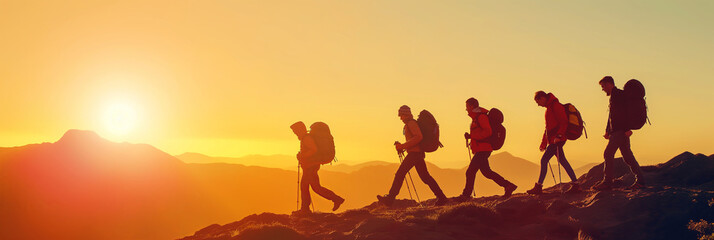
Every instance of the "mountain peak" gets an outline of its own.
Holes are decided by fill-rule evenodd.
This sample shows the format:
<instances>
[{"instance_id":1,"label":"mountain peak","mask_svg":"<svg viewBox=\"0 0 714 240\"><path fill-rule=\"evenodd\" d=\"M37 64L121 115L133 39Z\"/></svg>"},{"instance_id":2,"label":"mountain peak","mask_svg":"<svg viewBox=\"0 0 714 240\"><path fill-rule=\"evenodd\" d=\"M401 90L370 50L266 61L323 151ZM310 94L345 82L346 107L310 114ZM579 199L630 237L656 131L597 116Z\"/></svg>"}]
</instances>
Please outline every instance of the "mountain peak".
<instances>
[{"instance_id":1,"label":"mountain peak","mask_svg":"<svg viewBox=\"0 0 714 240\"><path fill-rule=\"evenodd\" d=\"M75 144L94 143L101 142L106 140L102 138L96 133L92 131L86 130L70 129L55 143L68 144Z\"/></svg>"},{"instance_id":2,"label":"mountain peak","mask_svg":"<svg viewBox=\"0 0 714 240\"><path fill-rule=\"evenodd\" d=\"M676 156L675 158L689 158L695 155L695 154L692 153L688 151L686 151Z\"/></svg>"}]
</instances>

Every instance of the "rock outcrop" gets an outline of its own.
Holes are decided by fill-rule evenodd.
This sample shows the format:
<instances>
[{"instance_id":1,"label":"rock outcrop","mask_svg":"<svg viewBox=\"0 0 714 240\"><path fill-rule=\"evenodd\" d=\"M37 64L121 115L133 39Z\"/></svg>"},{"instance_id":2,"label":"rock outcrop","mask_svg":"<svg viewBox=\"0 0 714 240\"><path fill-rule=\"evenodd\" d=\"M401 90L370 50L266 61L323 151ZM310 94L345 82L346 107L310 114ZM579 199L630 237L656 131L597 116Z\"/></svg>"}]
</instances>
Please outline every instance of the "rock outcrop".
<instances>
[{"instance_id":1,"label":"rock outcrop","mask_svg":"<svg viewBox=\"0 0 714 240\"><path fill-rule=\"evenodd\" d=\"M386 207L376 203L339 214L316 213L306 216L295 216L266 213L249 216L240 221L224 225L212 225L198 231L192 236L187 236L182 240L252 239L475 239L696 239L698 232L687 228L714 219L714 156L697 155L686 152L669 161L658 165L643 167L648 184L647 188L627 191L623 187L632 183L634 179L621 159L616 160L616 173L620 188L601 192L588 190L575 194L561 194L567 186L563 183L547 189L540 195L517 194L507 199L496 196L479 198L459 203L453 201L445 206L437 207L432 206L434 199L422 202L423 207L411 200L397 200L393 206ZM585 189L602 180L602 164L594 167L579 179Z\"/></svg>"}]
</instances>

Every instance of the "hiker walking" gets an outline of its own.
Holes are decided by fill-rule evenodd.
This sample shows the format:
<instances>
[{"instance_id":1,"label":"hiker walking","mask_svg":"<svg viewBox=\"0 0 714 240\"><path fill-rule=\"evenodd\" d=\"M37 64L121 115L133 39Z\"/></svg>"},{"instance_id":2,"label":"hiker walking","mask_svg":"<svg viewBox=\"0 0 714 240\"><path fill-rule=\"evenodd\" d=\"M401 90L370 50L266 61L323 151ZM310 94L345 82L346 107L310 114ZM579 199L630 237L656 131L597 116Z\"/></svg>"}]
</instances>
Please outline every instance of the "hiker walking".
<instances>
[{"instance_id":1,"label":"hiker walking","mask_svg":"<svg viewBox=\"0 0 714 240\"><path fill-rule=\"evenodd\" d=\"M412 167L416 168L417 173L423 182L428 185L437 198L435 205L439 206L445 204L448 200L435 180L428 172L425 161L425 152L420 145L424 136L423 135L419 125L413 117L411 110L408 106L404 105L398 109L398 115L404 124L403 133L406 139L404 143L395 142L396 151L400 153L405 151L408 153L401 163L396 173L392 184L388 194L383 196L377 196L378 200L385 205L390 206L400 191L406 175Z\"/></svg>"},{"instance_id":2,"label":"hiker walking","mask_svg":"<svg viewBox=\"0 0 714 240\"><path fill-rule=\"evenodd\" d=\"M510 197L517 187L516 185L505 179L497 173L491 170L488 159L494 149L491 142L491 137L494 132L491 125L488 115L489 111L479 106L479 102L474 98L469 98L466 102L466 109L468 116L472 119L470 127L470 132L465 133L464 136L467 140L470 140L470 149L474 155L470 162L469 166L466 172L466 185L461 195L456 200L463 201L471 199L471 194L473 193L476 174L480 170L485 177L492 180L500 186L504 188L504 197Z\"/></svg>"},{"instance_id":3,"label":"hiker walking","mask_svg":"<svg viewBox=\"0 0 714 240\"><path fill-rule=\"evenodd\" d=\"M534 99L538 106L546 108L545 117L546 129L544 133L540 147L540 151L544 152L541 161L541 165L540 174L538 180L533 188L526 192L530 194L541 194L550 159L555 155L558 161L563 167L571 180L570 186L566 193L575 193L580 191L576 176L571 166L567 160L563 151L563 147L567 140L566 135L569 120L564 106L559 101L552 93L546 93L543 91L538 91L535 95Z\"/></svg>"},{"instance_id":4,"label":"hiker walking","mask_svg":"<svg viewBox=\"0 0 714 240\"><path fill-rule=\"evenodd\" d=\"M290 126L300 141L300 150L297 154L297 158L300 166L303 170L302 180L299 185L302 203L300 210L293 212L295 214L302 214L311 213L310 207L311 201L310 188L319 195L333 202L333 211L337 210L345 200L330 190L321 186L320 183L318 173L321 164L328 163L334 159L334 143L327 124L321 122L317 122L311 125L309 134L303 122L297 122Z\"/></svg>"},{"instance_id":5,"label":"hiker walking","mask_svg":"<svg viewBox=\"0 0 714 240\"><path fill-rule=\"evenodd\" d=\"M626 189L636 189L644 187L644 180L642 171L632 152L630 142L630 137L632 134L632 130L641 128L646 118L646 106L643 99L644 95L644 88L638 80L630 80L625 86L624 90L618 89L614 83L614 79L610 76L605 76L599 82L606 95L610 96L609 103L609 114L608 121L604 138L609 140L604 152L604 179L592 188L600 191L613 189L613 174L614 158L615 152L619 149L625 162L635 176L636 181ZM633 98L639 98L639 106L632 107ZM636 85L635 89L627 85ZM634 115L630 115L638 112L640 116Z\"/></svg>"}]
</instances>

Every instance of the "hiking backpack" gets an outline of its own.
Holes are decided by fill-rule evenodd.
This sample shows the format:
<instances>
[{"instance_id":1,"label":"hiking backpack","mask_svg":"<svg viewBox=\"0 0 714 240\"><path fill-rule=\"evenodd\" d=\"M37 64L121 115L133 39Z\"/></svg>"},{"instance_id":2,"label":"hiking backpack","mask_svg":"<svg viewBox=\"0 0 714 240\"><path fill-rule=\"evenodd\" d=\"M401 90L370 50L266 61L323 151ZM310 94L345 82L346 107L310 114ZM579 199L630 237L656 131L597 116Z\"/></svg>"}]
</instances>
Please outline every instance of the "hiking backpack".
<instances>
[{"instance_id":1,"label":"hiking backpack","mask_svg":"<svg viewBox=\"0 0 714 240\"><path fill-rule=\"evenodd\" d=\"M488 140L494 150L499 150L505 144L506 130L502 124L504 120L504 115L499 109L495 108L491 108L488 112L487 116L492 129L492 134Z\"/></svg>"},{"instance_id":2,"label":"hiking backpack","mask_svg":"<svg viewBox=\"0 0 714 240\"><path fill-rule=\"evenodd\" d=\"M582 134L585 129L585 135L587 139L587 134L584 126L584 122L580 113L578 109L571 103L567 103L563 105L568 121L568 123L565 135L567 139L571 140L575 140L579 138Z\"/></svg>"},{"instance_id":3,"label":"hiking backpack","mask_svg":"<svg viewBox=\"0 0 714 240\"><path fill-rule=\"evenodd\" d=\"M645 91L644 87L641 82L635 79L631 79L625 84L624 89L624 93L626 101L627 116L628 124L628 129L634 130L641 129L648 120L647 113L647 107L645 97Z\"/></svg>"},{"instance_id":4,"label":"hiking backpack","mask_svg":"<svg viewBox=\"0 0 714 240\"><path fill-rule=\"evenodd\" d=\"M422 110L419 114L416 121L419 126L420 130L422 134L423 138L419 144L422 151L427 152L434 152L439 148L443 146L439 140L439 126L434 117L431 113L426 110Z\"/></svg>"},{"instance_id":5,"label":"hiking backpack","mask_svg":"<svg viewBox=\"0 0 714 240\"><path fill-rule=\"evenodd\" d=\"M333 136L331 134L328 125L323 122L316 122L311 125L310 135L313 139L317 147L317 151L312 157L312 161L321 164L327 164L332 162L335 157L335 148Z\"/></svg>"}]
</instances>

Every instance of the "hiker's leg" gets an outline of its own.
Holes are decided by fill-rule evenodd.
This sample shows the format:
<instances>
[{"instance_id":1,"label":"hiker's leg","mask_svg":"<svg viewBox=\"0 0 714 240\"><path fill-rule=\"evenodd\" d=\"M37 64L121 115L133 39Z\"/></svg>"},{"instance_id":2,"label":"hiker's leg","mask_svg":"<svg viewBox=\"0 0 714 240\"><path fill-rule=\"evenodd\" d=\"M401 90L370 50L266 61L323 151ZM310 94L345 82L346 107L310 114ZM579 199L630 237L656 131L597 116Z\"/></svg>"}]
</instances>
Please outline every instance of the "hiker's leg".
<instances>
[{"instance_id":1,"label":"hiker's leg","mask_svg":"<svg viewBox=\"0 0 714 240\"><path fill-rule=\"evenodd\" d=\"M619 147L619 141L617 140L616 133L611 133L609 140L604 152L604 171L603 169L604 176L603 181L612 181L614 177L613 174L614 160L614 156L616 152Z\"/></svg>"},{"instance_id":2,"label":"hiker's leg","mask_svg":"<svg viewBox=\"0 0 714 240\"><path fill-rule=\"evenodd\" d=\"M553 156L555 155L556 151L557 150L555 145L553 144L549 144L542 156L540 164L541 164L540 173L538 180L538 183L542 185L544 181L547 174L548 168L548 163Z\"/></svg>"},{"instance_id":3,"label":"hiker's leg","mask_svg":"<svg viewBox=\"0 0 714 240\"><path fill-rule=\"evenodd\" d=\"M313 180L313 178L316 173L317 172L312 172L310 167L304 168L306 167L302 167L303 171L302 178L300 183L301 199L301 209L309 209L311 202L310 190L310 186Z\"/></svg>"},{"instance_id":4,"label":"hiker's leg","mask_svg":"<svg viewBox=\"0 0 714 240\"><path fill-rule=\"evenodd\" d=\"M396 173L391 187L389 193L390 197L396 197L400 191L406 175L409 170L413 167L415 162L414 160L415 156L411 153L408 153L406 157L403 160L398 169Z\"/></svg>"},{"instance_id":5,"label":"hiker's leg","mask_svg":"<svg viewBox=\"0 0 714 240\"><path fill-rule=\"evenodd\" d=\"M339 198L334 192L322 186L321 185L319 180L318 169L319 171L319 166L317 166L314 171L315 171L314 178L313 182L310 184L312 188L313 191L320 196L329 200L335 200Z\"/></svg>"},{"instance_id":6,"label":"hiker's leg","mask_svg":"<svg viewBox=\"0 0 714 240\"><path fill-rule=\"evenodd\" d=\"M462 196L469 196L473 193L475 181L475 178L477 173L480 168L480 163L479 159L482 159L484 154L483 152L476 152L472 158L466 172L466 184L463 191L462 192Z\"/></svg>"},{"instance_id":7,"label":"hiker's leg","mask_svg":"<svg viewBox=\"0 0 714 240\"><path fill-rule=\"evenodd\" d=\"M629 166L631 171L635 176L637 182L643 183L644 179L640 166L636 160L633 153L631 149L630 141L630 137L626 136L623 132L622 139L622 143L620 146L620 151L623 157L624 162Z\"/></svg>"},{"instance_id":8,"label":"hiker's leg","mask_svg":"<svg viewBox=\"0 0 714 240\"><path fill-rule=\"evenodd\" d=\"M425 153L421 153L411 153L418 156L415 162L415 168L419 176L424 183L428 185L431 190L437 198L442 199L447 198L433 177L429 173L426 166L425 161Z\"/></svg>"},{"instance_id":9,"label":"hiker's leg","mask_svg":"<svg viewBox=\"0 0 714 240\"><path fill-rule=\"evenodd\" d=\"M480 164L481 165L480 169L483 175L487 178L492 180L500 186L505 187L511 184L509 181L505 180L502 176L495 172L491 170L488 161L488 157L490 156L491 152L485 152L487 153L483 159Z\"/></svg>"},{"instance_id":10,"label":"hiker's leg","mask_svg":"<svg viewBox=\"0 0 714 240\"><path fill-rule=\"evenodd\" d=\"M577 178L571 166L567 160L564 153L563 148L565 142L561 142L557 144L556 144L558 152L557 155L558 153L557 159L568 175L571 179L572 182L576 182Z\"/></svg>"}]
</instances>

